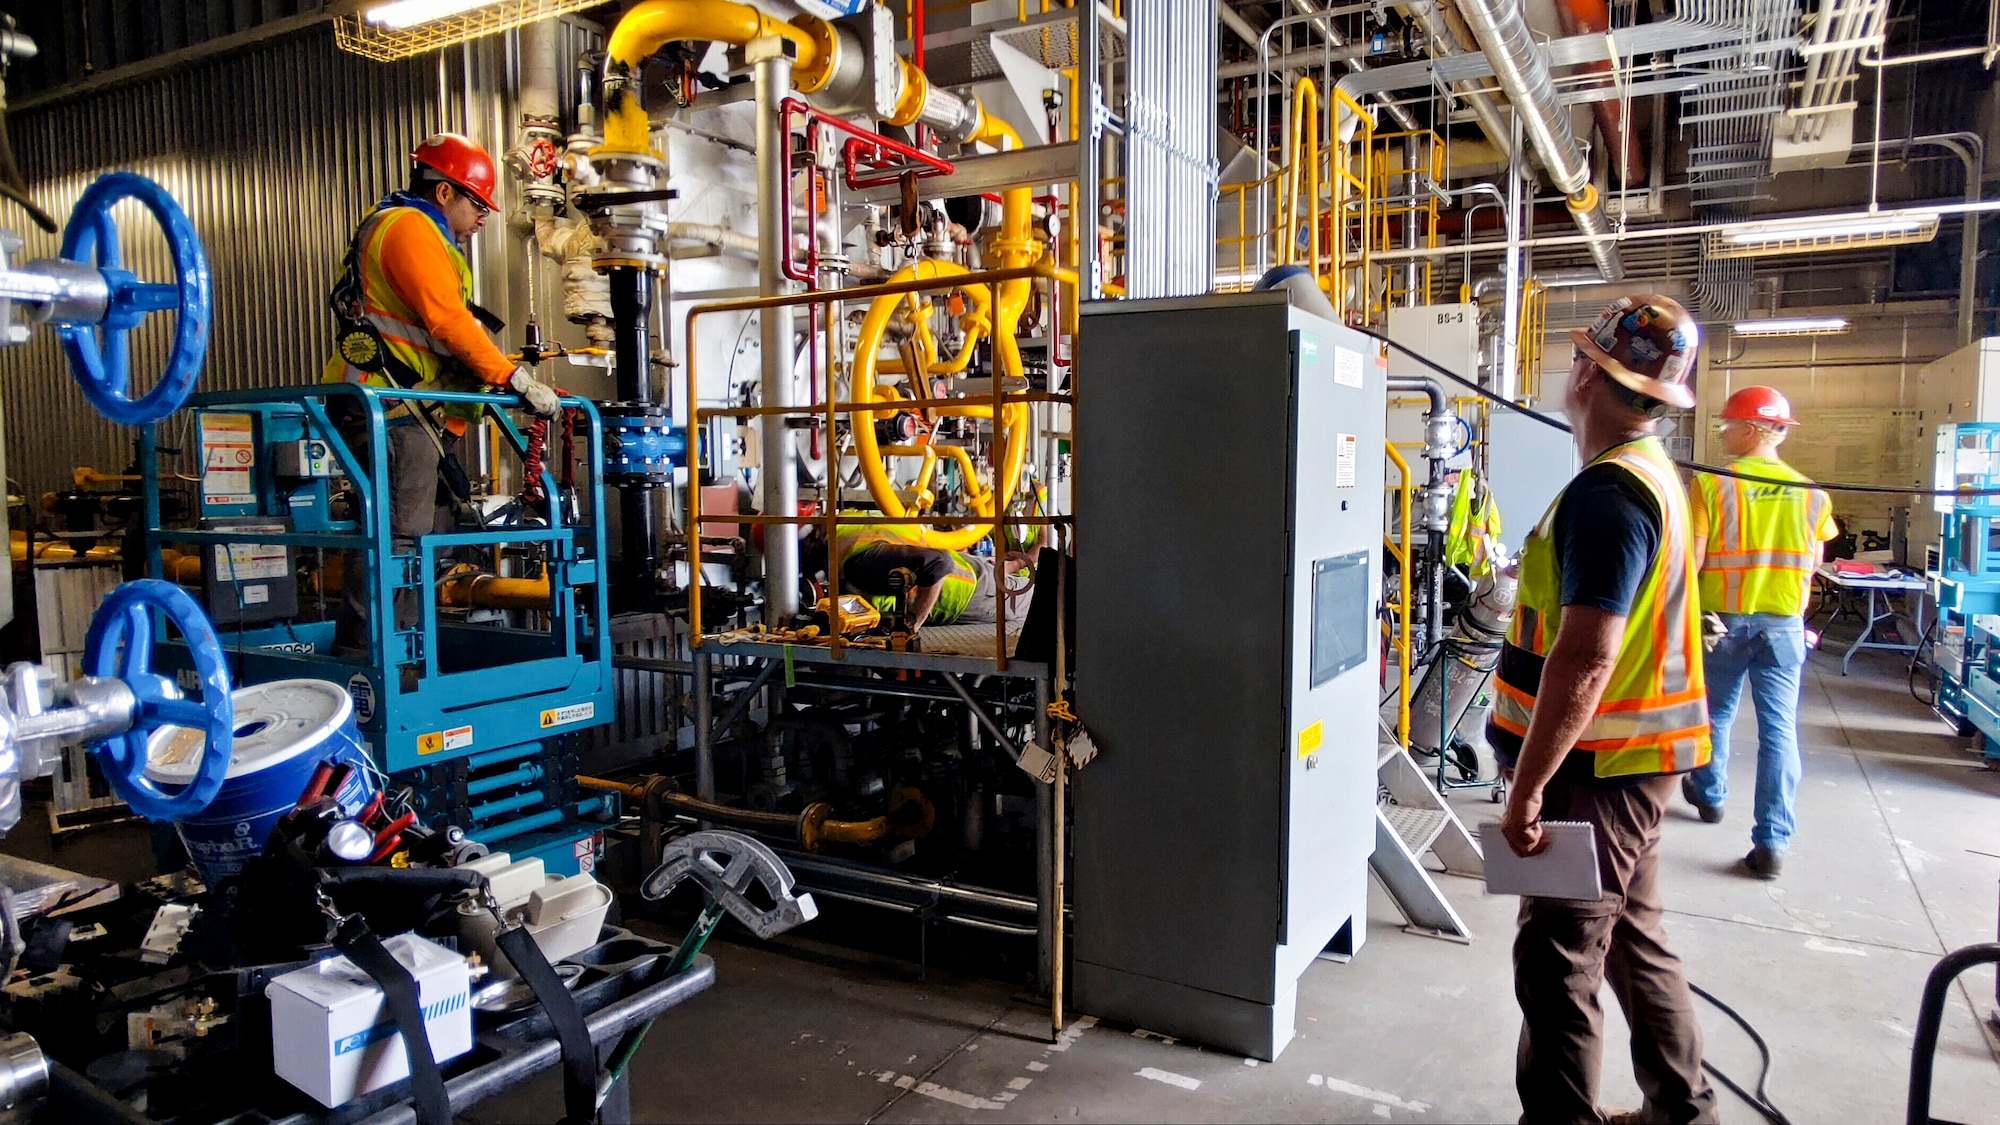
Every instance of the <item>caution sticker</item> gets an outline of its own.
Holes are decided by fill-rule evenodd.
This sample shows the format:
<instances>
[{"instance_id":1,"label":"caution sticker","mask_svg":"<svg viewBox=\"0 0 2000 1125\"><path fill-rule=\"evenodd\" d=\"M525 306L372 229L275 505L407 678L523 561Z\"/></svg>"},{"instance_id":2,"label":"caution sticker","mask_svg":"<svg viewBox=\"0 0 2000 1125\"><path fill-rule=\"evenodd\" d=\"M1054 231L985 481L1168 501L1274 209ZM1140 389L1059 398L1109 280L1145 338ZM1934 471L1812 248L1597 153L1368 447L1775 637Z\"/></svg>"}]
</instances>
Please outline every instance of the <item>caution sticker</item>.
<instances>
[{"instance_id":1,"label":"caution sticker","mask_svg":"<svg viewBox=\"0 0 2000 1125\"><path fill-rule=\"evenodd\" d=\"M1300 731L1298 738L1298 753L1301 758L1306 757L1318 751L1321 747L1323 740L1323 721L1316 721Z\"/></svg>"},{"instance_id":2,"label":"caution sticker","mask_svg":"<svg viewBox=\"0 0 2000 1125\"><path fill-rule=\"evenodd\" d=\"M474 744L474 729L471 724L447 730L420 735L417 742L417 752L420 756L468 748Z\"/></svg>"},{"instance_id":3,"label":"caution sticker","mask_svg":"<svg viewBox=\"0 0 2000 1125\"><path fill-rule=\"evenodd\" d=\"M595 713L594 701L542 711L540 715L540 727L546 729L572 724L593 718Z\"/></svg>"}]
</instances>

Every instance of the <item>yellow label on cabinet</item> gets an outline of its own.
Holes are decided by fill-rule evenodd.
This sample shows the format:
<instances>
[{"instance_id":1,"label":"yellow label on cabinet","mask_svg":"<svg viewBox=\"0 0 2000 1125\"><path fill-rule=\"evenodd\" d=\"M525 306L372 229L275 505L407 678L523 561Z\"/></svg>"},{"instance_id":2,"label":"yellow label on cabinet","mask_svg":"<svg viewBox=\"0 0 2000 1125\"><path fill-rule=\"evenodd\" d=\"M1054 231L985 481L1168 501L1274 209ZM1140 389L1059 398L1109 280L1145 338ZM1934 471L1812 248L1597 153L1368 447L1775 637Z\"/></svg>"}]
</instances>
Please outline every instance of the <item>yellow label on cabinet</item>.
<instances>
[{"instance_id":1,"label":"yellow label on cabinet","mask_svg":"<svg viewBox=\"0 0 2000 1125\"><path fill-rule=\"evenodd\" d=\"M417 743L417 754L426 755L442 752L445 748L443 732L432 732L419 736Z\"/></svg>"},{"instance_id":2,"label":"yellow label on cabinet","mask_svg":"<svg viewBox=\"0 0 2000 1125\"><path fill-rule=\"evenodd\" d=\"M1315 721L1300 732L1298 738L1298 753L1300 757L1306 757L1318 751L1323 743L1323 721Z\"/></svg>"}]
</instances>

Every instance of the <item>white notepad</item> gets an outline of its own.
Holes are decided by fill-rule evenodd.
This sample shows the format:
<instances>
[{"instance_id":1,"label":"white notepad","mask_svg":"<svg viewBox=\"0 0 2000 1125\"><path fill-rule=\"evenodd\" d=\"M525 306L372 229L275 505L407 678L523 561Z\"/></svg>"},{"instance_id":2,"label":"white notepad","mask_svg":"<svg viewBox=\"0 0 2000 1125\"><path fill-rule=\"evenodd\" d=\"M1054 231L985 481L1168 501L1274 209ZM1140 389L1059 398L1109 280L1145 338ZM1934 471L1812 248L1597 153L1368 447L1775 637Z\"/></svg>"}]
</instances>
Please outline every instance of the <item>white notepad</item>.
<instances>
[{"instance_id":1,"label":"white notepad","mask_svg":"<svg viewBox=\"0 0 2000 1125\"><path fill-rule=\"evenodd\" d=\"M1488 893L1592 901L1603 897L1593 827L1588 822L1564 821L1544 821L1541 825L1550 843L1546 850L1531 858L1521 858L1510 849L1496 820L1478 824Z\"/></svg>"}]
</instances>

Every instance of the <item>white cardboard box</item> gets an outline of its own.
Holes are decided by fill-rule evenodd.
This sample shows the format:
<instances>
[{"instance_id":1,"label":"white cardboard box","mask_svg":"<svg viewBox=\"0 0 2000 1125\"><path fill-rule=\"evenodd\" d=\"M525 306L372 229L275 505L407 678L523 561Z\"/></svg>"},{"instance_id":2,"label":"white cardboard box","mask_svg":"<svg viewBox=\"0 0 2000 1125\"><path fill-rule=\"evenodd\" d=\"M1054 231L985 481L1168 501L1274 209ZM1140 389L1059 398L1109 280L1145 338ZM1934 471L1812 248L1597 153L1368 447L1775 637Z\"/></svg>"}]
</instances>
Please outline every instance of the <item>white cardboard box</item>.
<instances>
[{"instance_id":1,"label":"white cardboard box","mask_svg":"<svg viewBox=\"0 0 2000 1125\"><path fill-rule=\"evenodd\" d=\"M403 1038L390 1015L386 996L371 978L345 957L334 957L278 977L264 990L272 1005L275 1073L331 1109L357 1096L409 1077L410 1069ZM460 955L410 933L385 938L384 946L416 979L433 1057L441 1064L468 1051L473 1046L468 964Z\"/></svg>"}]
</instances>

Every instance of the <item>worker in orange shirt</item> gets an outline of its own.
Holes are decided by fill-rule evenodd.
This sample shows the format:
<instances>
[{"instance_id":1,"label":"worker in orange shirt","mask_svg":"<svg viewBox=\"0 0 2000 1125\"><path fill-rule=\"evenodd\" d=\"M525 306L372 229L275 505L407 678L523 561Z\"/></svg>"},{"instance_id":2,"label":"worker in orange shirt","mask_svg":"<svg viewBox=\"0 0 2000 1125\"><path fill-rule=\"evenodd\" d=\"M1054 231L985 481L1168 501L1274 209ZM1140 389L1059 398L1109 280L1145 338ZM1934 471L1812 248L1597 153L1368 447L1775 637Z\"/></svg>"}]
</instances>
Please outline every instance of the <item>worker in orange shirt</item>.
<instances>
[{"instance_id":1,"label":"worker in orange shirt","mask_svg":"<svg viewBox=\"0 0 2000 1125\"><path fill-rule=\"evenodd\" d=\"M552 418L559 410L558 393L503 353L489 335L472 300L472 274L460 244L477 232L496 207L497 170L491 155L461 134L441 133L427 138L413 151L409 188L390 193L361 220L352 239L344 270L329 298L336 325L336 352L327 362L320 381L455 392L505 390L519 395L534 414ZM413 552L416 537L435 530L440 465L482 409L475 403L440 403L433 414L411 402L386 409L391 533L397 554ZM344 646L364 645L371 601L365 554L354 552L348 561ZM366 464L370 428L359 401L342 396L329 400L329 415ZM413 628L418 613L415 601L397 596L397 629Z\"/></svg>"}]
</instances>

